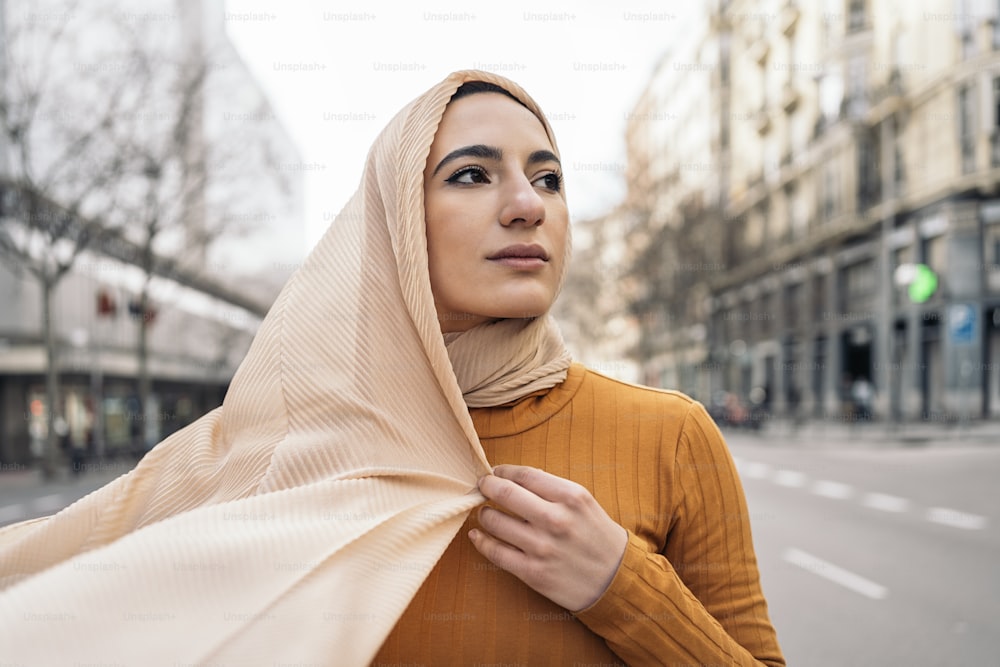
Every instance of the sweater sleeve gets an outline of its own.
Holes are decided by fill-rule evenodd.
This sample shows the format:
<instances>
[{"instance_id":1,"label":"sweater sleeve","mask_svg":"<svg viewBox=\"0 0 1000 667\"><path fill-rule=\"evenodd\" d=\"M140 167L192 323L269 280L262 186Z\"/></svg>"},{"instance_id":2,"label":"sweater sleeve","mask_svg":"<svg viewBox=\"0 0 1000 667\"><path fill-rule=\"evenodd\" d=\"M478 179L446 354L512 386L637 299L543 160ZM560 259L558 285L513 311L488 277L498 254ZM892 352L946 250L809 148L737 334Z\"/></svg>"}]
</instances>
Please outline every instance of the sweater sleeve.
<instances>
[{"instance_id":1,"label":"sweater sleeve","mask_svg":"<svg viewBox=\"0 0 1000 667\"><path fill-rule=\"evenodd\" d=\"M772 667L785 665L761 588L744 494L729 451L717 427L700 404L692 402L680 434L667 496L672 506L663 509L672 517L663 549L658 553L631 532L621 565L606 592L591 606L575 616L594 632L603 637L611 649L630 665L683 664L706 665L765 665Z\"/></svg>"}]
</instances>

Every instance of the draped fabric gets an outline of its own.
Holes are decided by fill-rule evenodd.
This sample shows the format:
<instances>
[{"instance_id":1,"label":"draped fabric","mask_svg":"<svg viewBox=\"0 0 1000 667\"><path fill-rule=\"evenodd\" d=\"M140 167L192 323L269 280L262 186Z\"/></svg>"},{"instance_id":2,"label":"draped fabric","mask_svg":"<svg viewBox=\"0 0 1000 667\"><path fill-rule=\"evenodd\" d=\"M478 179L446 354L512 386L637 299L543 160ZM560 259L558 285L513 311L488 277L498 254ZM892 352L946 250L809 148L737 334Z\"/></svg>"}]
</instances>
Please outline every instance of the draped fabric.
<instances>
[{"instance_id":1,"label":"draped fabric","mask_svg":"<svg viewBox=\"0 0 1000 667\"><path fill-rule=\"evenodd\" d=\"M484 324L461 334L442 335L430 289L424 221L422 173L435 132L450 97L464 81L494 82L517 96L552 132L536 104L514 83L482 71L454 73L403 109L380 134L368 156L361 186L278 297L235 376L222 406L156 446L131 472L53 516L0 529L0 651L11 664L61 664L71 657L78 664L166 665L275 663L363 665L369 662L472 508L484 501L475 484L490 468L468 413L468 405L499 405L564 381L570 359L550 316Z\"/></svg>"}]
</instances>

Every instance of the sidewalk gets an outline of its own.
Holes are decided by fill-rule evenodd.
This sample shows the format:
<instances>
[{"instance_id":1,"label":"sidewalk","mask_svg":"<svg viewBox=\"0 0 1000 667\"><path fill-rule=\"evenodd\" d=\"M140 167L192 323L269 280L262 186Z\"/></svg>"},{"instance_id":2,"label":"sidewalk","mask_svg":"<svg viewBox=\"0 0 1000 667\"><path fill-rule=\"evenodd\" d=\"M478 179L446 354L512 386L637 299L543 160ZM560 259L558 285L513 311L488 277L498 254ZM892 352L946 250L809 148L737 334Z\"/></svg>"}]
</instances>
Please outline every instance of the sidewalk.
<instances>
[{"instance_id":1,"label":"sidewalk","mask_svg":"<svg viewBox=\"0 0 1000 667\"><path fill-rule=\"evenodd\" d=\"M1000 444L1000 420L979 420L968 422L922 422L893 423L884 421L862 422L848 422L837 420L811 420L795 425L788 418L772 418L758 431L729 427L722 428L725 435L758 439L762 443L772 442L787 445L799 442L805 447L818 447L831 446L846 447L855 446L888 448L903 447L956 446L971 445L978 446Z\"/></svg>"}]
</instances>

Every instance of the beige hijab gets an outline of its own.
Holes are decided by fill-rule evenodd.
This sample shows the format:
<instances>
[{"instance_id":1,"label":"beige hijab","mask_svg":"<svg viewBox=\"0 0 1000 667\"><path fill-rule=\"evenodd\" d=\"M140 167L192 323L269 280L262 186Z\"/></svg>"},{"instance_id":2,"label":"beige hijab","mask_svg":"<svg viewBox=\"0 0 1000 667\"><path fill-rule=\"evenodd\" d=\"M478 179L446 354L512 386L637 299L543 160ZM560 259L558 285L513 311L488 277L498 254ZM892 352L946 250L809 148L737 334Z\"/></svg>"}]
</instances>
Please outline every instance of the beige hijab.
<instances>
[{"instance_id":1,"label":"beige hijab","mask_svg":"<svg viewBox=\"0 0 1000 667\"><path fill-rule=\"evenodd\" d=\"M468 406L498 405L563 381L570 359L551 317L482 325L460 335L441 335L430 288L424 227L422 174L435 131L450 97L464 81L496 82L524 102L553 134L535 103L514 83L486 72L466 71L454 73L406 107L389 123L370 151L361 186L275 302L232 383L223 406L158 445L129 473L52 517L0 529L0 652L9 663L163 665L285 663L367 665L470 511L483 501L475 483L490 469L468 413Z\"/></svg>"}]
</instances>

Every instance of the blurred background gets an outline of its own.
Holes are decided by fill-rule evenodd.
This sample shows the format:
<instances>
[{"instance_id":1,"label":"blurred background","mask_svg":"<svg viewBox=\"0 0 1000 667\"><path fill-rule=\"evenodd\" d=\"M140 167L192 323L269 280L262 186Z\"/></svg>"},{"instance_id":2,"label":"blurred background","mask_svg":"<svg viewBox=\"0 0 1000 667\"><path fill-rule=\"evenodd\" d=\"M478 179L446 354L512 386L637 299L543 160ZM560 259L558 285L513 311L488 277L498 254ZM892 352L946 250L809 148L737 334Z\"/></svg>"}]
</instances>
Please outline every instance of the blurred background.
<instances>
[{"instance_id":1,"label":"blurred background","mask_svg":"<svg viewBox=\"0 0 1000 667\"><path fill-rule=\"evenodd\" d=\"M218 406L270 303L357 186L367 147L397 110L453 70L477 67L520 82L544 107L560 141L573 220L574 258L555 313L576 359L609 376L688 393L705 404L724 430L744 480L764 584L790 665L994 665L1000 644L1000 493L1000 112L1000 3L977 0L704 0L686 3L545 4L510 2L488 7L441 3L402 8L385 1L276 3L251 0L0 0L0 525L52 512L125 471L162 439Z\"/></svg>"}]
</instances>

